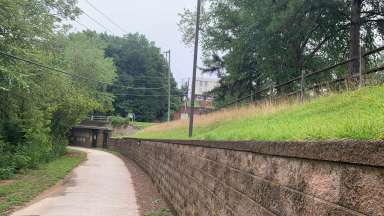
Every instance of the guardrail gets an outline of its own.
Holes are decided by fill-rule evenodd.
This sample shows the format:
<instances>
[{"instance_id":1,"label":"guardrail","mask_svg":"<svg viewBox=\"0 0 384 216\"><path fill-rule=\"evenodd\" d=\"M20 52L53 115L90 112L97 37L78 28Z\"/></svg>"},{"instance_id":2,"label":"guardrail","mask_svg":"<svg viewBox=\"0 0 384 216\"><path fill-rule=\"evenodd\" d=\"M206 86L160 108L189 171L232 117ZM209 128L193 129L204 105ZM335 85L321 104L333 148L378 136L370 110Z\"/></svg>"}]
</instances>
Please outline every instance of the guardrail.
<instances>
[{"instance_id":1,"label":"guardrail","mask_svg":"<svg viewBox=\"0 0 384 216\"><path fill-rule=\"evenodd\" d=\"M111 121L111 117L109 116L92 116L94 115L90 116L89 115L89 119L94 121L98 121L109 122Z\"/></svg>"},{"instance_id":2,"label":"guardrail","mask_svg":"<svg viewBox=\"0 0 384 216\"><path fill-rule=\"evenodd\" d=\"M365 76L382 71L384 71L384 64L380 65L376 65L376 67L370 69L366 67L367 58L373 55L384 51L384 46L364 53L357 59L353 58L313 72L306 73L302 72L301 76L296 77L283 83L277 84L272 83L268 86L247 96L237 99L219 107L216 111L229 107L233 105L248 103L253 103L267 99L272 101L289 98L297 95L302 103L305 99L307 94L310 90L314 95L317 90L318 92L330 90L332 85L335 89L349 88L347 80L350 79L354 79L359 81L359 86L364 86ZM351 61L352 62L358 60L361 62L360 73L352 76L348 75L341 77L336 76L332 79L324 81L324 78L322 79L313 80L309 86L307 80L317 75L322 75L328 73L328 75L335 75L334 70L342 66L348 65ZM295 91L287 92L283 91L282 88L293 87L290 89L296 89ZM257 94L260 98L256 100L253 98ZM339 83L345 82L344 87Z\"/></svg>"}]
</instances>

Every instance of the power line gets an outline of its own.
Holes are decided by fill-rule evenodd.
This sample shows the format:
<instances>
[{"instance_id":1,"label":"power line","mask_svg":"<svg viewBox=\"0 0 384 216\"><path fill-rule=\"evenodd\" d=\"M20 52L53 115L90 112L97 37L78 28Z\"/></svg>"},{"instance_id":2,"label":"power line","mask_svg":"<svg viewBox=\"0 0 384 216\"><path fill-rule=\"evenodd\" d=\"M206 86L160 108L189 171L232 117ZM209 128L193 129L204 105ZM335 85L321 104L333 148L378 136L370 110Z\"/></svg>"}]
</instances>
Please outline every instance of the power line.
<instances>
[{"instance_id":1,"label":"power line","mask_svg":"<svg viewBox=\"0 0 384 216\"><path fill-rule=\"evenodd\" d=\"M156 94L152 95L148 94L133 94L125 93L127 94L122 93L118 94L111 92L99 92L99 94L107 95L108 93L108 95L119 96L126 96L143 97L168 97L168 94ZM170 96L179 97L184 97L184 95L182 94L175 94Z\"/></svg>"},{"instance_id":2,"label":"power line","mask_svg":"<svg viewBox=\"0 0 384 216\"><path fill-rule=\"evenodd\" d=\"M142 87L129 87L121 85L122 86L125 88L129 89L142 90L151 90L164 89L168 87L154 87L150 88ZM83 27L83 28L90 29L89 27L83 24L76 20L73 20L77 23ZM134 79L133 82L140 81L136 78L132 78ZM162 84L161 81L162 80L156 80L156 81L160 82L156 84ZM141 80L144 81L149 81L147 80L148 76L145 80ZM142 76L141 76L138 78L146 78Z\"/></svg>"},{"instance_id":3,"label":"power line","mask_svg":"<svg viewBox=\"0 0 384 216\"><path fill-rule=\"evenodd\" d=\"M165 82L166 77L162 78L165 80L151 80L153 76L140 77L136 77L134 76L132 77L130 78L132 79L120 80L119 81L119 82L124 83L131 83L129 82L136 83L150 83L148 82L152 83L163 84L163 82Z\"/></svg>"},{"instance_id":4,"label":"power line","mask_svg":"<svg viewBox=\"0 0 384 216\"><path fill-rule=\"evenodd\" d=\"M164 95L144 95L128 94L114 94L112 95L119 96L128 96L143 97L166 97L170 96L168 94ZM180 96L178 97L183 97L183 95L170 95L175 97Z\"/></svg>"},{"instance_id":5,"label":"power line","mask_svg":"<svg viewBox=\"0 0 384 216\"><path fill-rule=\"evenodd\" d=\"M143 87L132 87L139 90L142 89L167 89L168 87L167 85L163 85L163 84L160 80L156 81L147 81L149 80L144 81L136 80L136 78L132 78L134 79L130 81L124 81L118 80L115 85L116 86L120 86L126 88L133 88L131 87L127 87L124 85L129 85L128 83L139 85L145 85L149 84L154 87L149 88Z\"/></svg>"},{"instance_id":6,"label":"power line","mask_svg":"<svg viewBox=\"0 0 384 216\"><path fill-rule=\"evenodd\" d=\"M0 54L9 58L11 58L17 60L33 65L52 71L55 71L63 74L69 76L79 78L85 80L94 82L105 85L113 85L113 83L109 83L107 82L89 78L81 75L75 74L59 69L49 66L27 59L14 55L1 51L0 50ZM115 85L113 86L119 87L123 87L129 89L145 90L156 89L161 89L159 88L154 88L136 87L132 87L120 85Z\"/></svg>"},{"instance_id":7,"label":"power line","mask_svg":"<svg viewBox=\"0 0 384 216\"><path fill-rule=\"evenodd\" d=\"M101 27L105 29L106 31L111 33L112 35L113 33L113 32L98 21L97 20L93 18L83 10L80 11L90 19Z\"/></svg>"},{"instance_id":8,"label":"power line","mask_svg":"<svg viewBox=\"0 0 384 216\"><path fill-rule=\"evenodd\" d=\"M0 54L8 57L11 58L30 64L46 69L53 71L55 71L69 76L73 76L82 79L99 83L109 85L111 85L111 83L109 83L102 81L92 79L85 77L84 76L71 73L70 73L66 71L51 67L52 66L47 66L37 62L20 57L14 55L1 51L0 50Z\"/></svg>"},{"instance_id":9,"label":"power line","mask_svg":"<svg viewBox=\"0 0 384 216\"><path fill-rule=\"evenodd\" d=\"M72 21L74 21L81 26L86 29L90 30L90 28L84 24L83 24L75 19Z\"/></svg>"},{"instance_id":10,"label":"power line","mask_svg":"<svg viewBox=\"0 0 384 216\"><path fill-rule=\"evenodd\" d=\"M128 34L128 32L123 28L119 25L116 23L104 13L95 6L92 4L87 0L86 1L86 3L92 7L92 8L98 12L103 16L111 23L121 30L123 33Z\"/></svg>"},{"instance_id":11,"label":"power line","mask_svg":"<svg viewBox=\"0 0 384 216\"><path fill-rule=\"evenodd\" d=\"M163 89L167 87L153 87L149 88L143 87L128 87L120 85L116 85L119 86L129 89L142 90L152 90Z\"/></svg>"}]
</instances>

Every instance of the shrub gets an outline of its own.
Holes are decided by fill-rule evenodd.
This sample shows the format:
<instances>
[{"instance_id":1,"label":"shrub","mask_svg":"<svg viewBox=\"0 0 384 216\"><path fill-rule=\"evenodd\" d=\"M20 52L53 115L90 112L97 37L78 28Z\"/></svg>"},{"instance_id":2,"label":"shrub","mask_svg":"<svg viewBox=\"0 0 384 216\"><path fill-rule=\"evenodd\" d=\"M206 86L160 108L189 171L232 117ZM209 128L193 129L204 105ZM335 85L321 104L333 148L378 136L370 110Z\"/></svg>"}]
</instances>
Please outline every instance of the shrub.
<instances>
[{"instance_id":1,"label":"shrub","mask_svg":"<svg viewBox=\"0 0 384 216\"><path fill-rule=\"evenodd\" d=\"M11 155L10 154L6 154L3 152L1 152L0 159L0 180L5 179L7 179L12 177L16 170L15 164Z\"/></svg>"},{"instance_id":2,"label":"shrub","mask_svg":"<svg viewBox=\"0 0 384 216\"><path fill-rule=\"evenodd\" d=\"M8 167L4 168L0 168L0 180L8 179L13 177L15 172L15 168L13 167Z\"/></svg>"},{"instance_id":3,"label":"shrub","mask_svg":"<svg viewBox=\"0 0 384 216\"><path fill-rule=\"evenodd\" d=\"M162 209L159 211L153 211L146 214L144 215L147 216L170 216L172 215L170 210L168 209Z\"/></svg>"},{"instance_id":4,"label":"shrub","mask_svg":"<svg viewBox=\"0 0 384 216\"><path fill-rule=\"evenodd\" d=\"M125 126L129 125L130 124L130 120L127 118L122 117L118 116L113 116L112 119L112 126L116 127Z\"/></svg>"},{"instance_id":5,"label":"shrub","mask_svg":"<svg viewBox=\"0 0 384 216\"><path fill-rule=\"evenodd\" d=\"M57 137L53 143L52 149L52 153L51 153L53 158L60 157L58 156L63 156L66 152L66 148L68 144L68 139L64 136L60 137Z\"/></svg>"},{"instance_id":6,"label":"shrub","mask_svg":"<svg viewBox=\"0 0 384 216\"><path fill-rule=\"evenodd\" d=\"M31 162L31 158L29 156L25 155L24 151L23 153L18 153L13 157L14 163L15 168L17 169L21 169L28 168Z\"/></svg>"}]
</instances>

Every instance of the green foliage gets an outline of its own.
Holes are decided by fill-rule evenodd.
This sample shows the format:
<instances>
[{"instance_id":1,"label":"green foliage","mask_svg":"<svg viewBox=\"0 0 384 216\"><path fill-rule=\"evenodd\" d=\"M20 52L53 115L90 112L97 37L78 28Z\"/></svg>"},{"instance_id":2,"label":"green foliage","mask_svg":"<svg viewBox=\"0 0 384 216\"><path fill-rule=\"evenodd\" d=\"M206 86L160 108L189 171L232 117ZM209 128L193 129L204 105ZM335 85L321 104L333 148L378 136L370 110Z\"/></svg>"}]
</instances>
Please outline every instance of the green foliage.
<instances>
[{"instance_id":1,"label":"green foliage","mask_svg":"<svg viewBox=\"0 0 384 216\"><path fill-rule=\"evenodd\" d=\"M126 126L130 125L130 120L129 118L125 118L120 116L113 116L111 120L111 122L112 126L117 127Z\"/></svg>"},{"instance_id":2,"label":"green foliage","mask_svg":"<svg viewBox=\"0 0 384 216\"><path fill-rule=\"evenodd\" d=\"M136 128L141 130L152 126L158 124L156 123L140 122L133 122L132 125Z\"/></svg>"},{"instance_id":3,"label":"green foliage","mask_svg":"<svg viewBox=\"0 0 384 216\"><path fill-rule=\"evenodd\" d=\"M116 37L105 35L99 35L108 45L105 51L107 56L113 59L117 67L118 77L111 89L113 93L116 97L113 105L115 110L115 114L125 117L130 113L136 114L136 120L149 122L154 121L160 121L165 119L167 115L168 75L169 68L166 61L161 53L161 51L154 43L147 40L144 35L136 34L129 34L122 37ZM181 92L177 89L177 85L173 77L171 77L171 112L177 111L181 102Z\"/></svg>"},{"instance_id":4,"label":"green foliage","mask_svg":"<svg viewBox=\"0 0 384 216\"><path fill-rule=\"evenodd\" d=\"M351 1L325 0L286 0L282 1L268 0L209 0L203 11L201 31L203 52L205 56L205 71L216 74L220 79L220 87L216 88L213 92L219 105L241 98L268 87L272 84L280 84L299 76L304 72L309 73L342 61L349 57L350 39ZM363 1L362 28L362 38L365 48L371 49L378 45L379 38L384 36L380 30L383 23L384 3L380 0ZM193 11L186 10L181 16L179 24L184 36L184 41L189 45L193 40L195 15ZM307 85L339 78L346 74L346 68L340 68L307 81ZM298 83L294 83L283 89L276 89L277 93L298 90ZM256 98L263 95L255 94Z\"/></svg>"},{"instance_id":5,"label":"green foliage","mask_svg":"<svg viewBox=\"0 0 384 216\"><path fill-rule=\"evenodd\" d=\"M10 58L0 55L0 129L0 179L7 178L19 171L26 168L37 168L42 164L64 154L69 129L90 113L111 111L113 98L111 94L106 93L106 86L84 79L44 69ZM74 18L80 13L74 0L26 1L20 1L0 0L0 21L0 50L56 68L91 79L95 79L108 83L112 83L116 75L113 61L105 57L104 53L105 43L89 33L67 34L64 20Z\"/></svg>"},{"instance_id":6,"label":"green foliage","mask_svg":"<svg viewBox=\"0 0 384 216\"><path fill-rule=\"evenodd\" d=\"M278 141L323 140L383 140L384 134L384 86L379 87L367 87L357 91L343 93L338 95L332 95L316 99L303 105L297 104L276 109L269 107L267 109L277 110L271 111L265 110L265 113L258 113L257 108L251 108L247 111L248 115L239 115L240 111L234 110L233 113L226 113L224 118L220 118L205 124L201 118L202 124L196 123L194 139L219 140L261 140ZM159 124L156 129L152 128L137 133L135 136L139 138L188 139L188 128L187 122L181 124L180 122L173 126L167 125L163 127ZM226 118L232 114L234 118Z\"/></svg>"},{"instance_id":7,"label":"green foliage","mask_svg":"<svg viewBox=\"0 0 384 216\"><path fill-rule=\"evenodd\" d=\"M27 152L17 152L14 156L14 163L16 167L21 168L25 168L30 166L31 161L31 157L29 157Z\"/></svg>"},{"instance_id":8,"label":"green foliage","mask_svg":"<svg viewBox=\"0 0 384 216\"><path fill-rule=\"evenodd\" d=\"M143 129L151 126L155 124L156 123L140 122L133 122L128 118L126 118L118 116L113 116L112 119L112 123L111 121L112 126L117 127L126 126L130 125L138 129Z\"/></svg>"},{"instance_id":9,"label":"green foliage","mask_svg":"<svg viewBox=\"0 0 384 216\"><path fill-rule=\"evenodd\" d=\"M170 216L172 215L170 210L168 209L162 209L159 211L153 211L146 214L144 215L147 216Z\"/></svg>"},{"instance_id":10,"label":"green foliage","mask_svg":"<svg viewBox=\"0 0 384 216\"><path fill-rule=\"evenodd\" d=\"M13 176L16 170L16 167L11 154L2 152L0 156L0 180L9 178Z\"/></svg>"}]
</instances>

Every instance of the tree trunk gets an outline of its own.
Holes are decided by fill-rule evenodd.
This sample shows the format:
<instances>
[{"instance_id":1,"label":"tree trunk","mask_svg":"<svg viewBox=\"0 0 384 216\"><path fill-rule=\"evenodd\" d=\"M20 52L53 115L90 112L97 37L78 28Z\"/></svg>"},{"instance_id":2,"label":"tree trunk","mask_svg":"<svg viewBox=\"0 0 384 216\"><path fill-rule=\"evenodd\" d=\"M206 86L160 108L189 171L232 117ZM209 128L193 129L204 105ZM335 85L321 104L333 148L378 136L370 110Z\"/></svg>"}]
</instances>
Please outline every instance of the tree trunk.
<instances>
[{"instance_id":1,"label":"tree trunk","mask_svg":"<svg viewBox=\"0 0 384 216\"><path fill-rule=\"evenodd\" d=\"M356 59L349 63L348 70L348 80L354 82L352 83L356 83L357 74L359 74L360 64L360 39L361 17L361 13L362 1L364 0L352 0L351 17L350 43L350 59Z\"/></svg>"}]
</instances>

